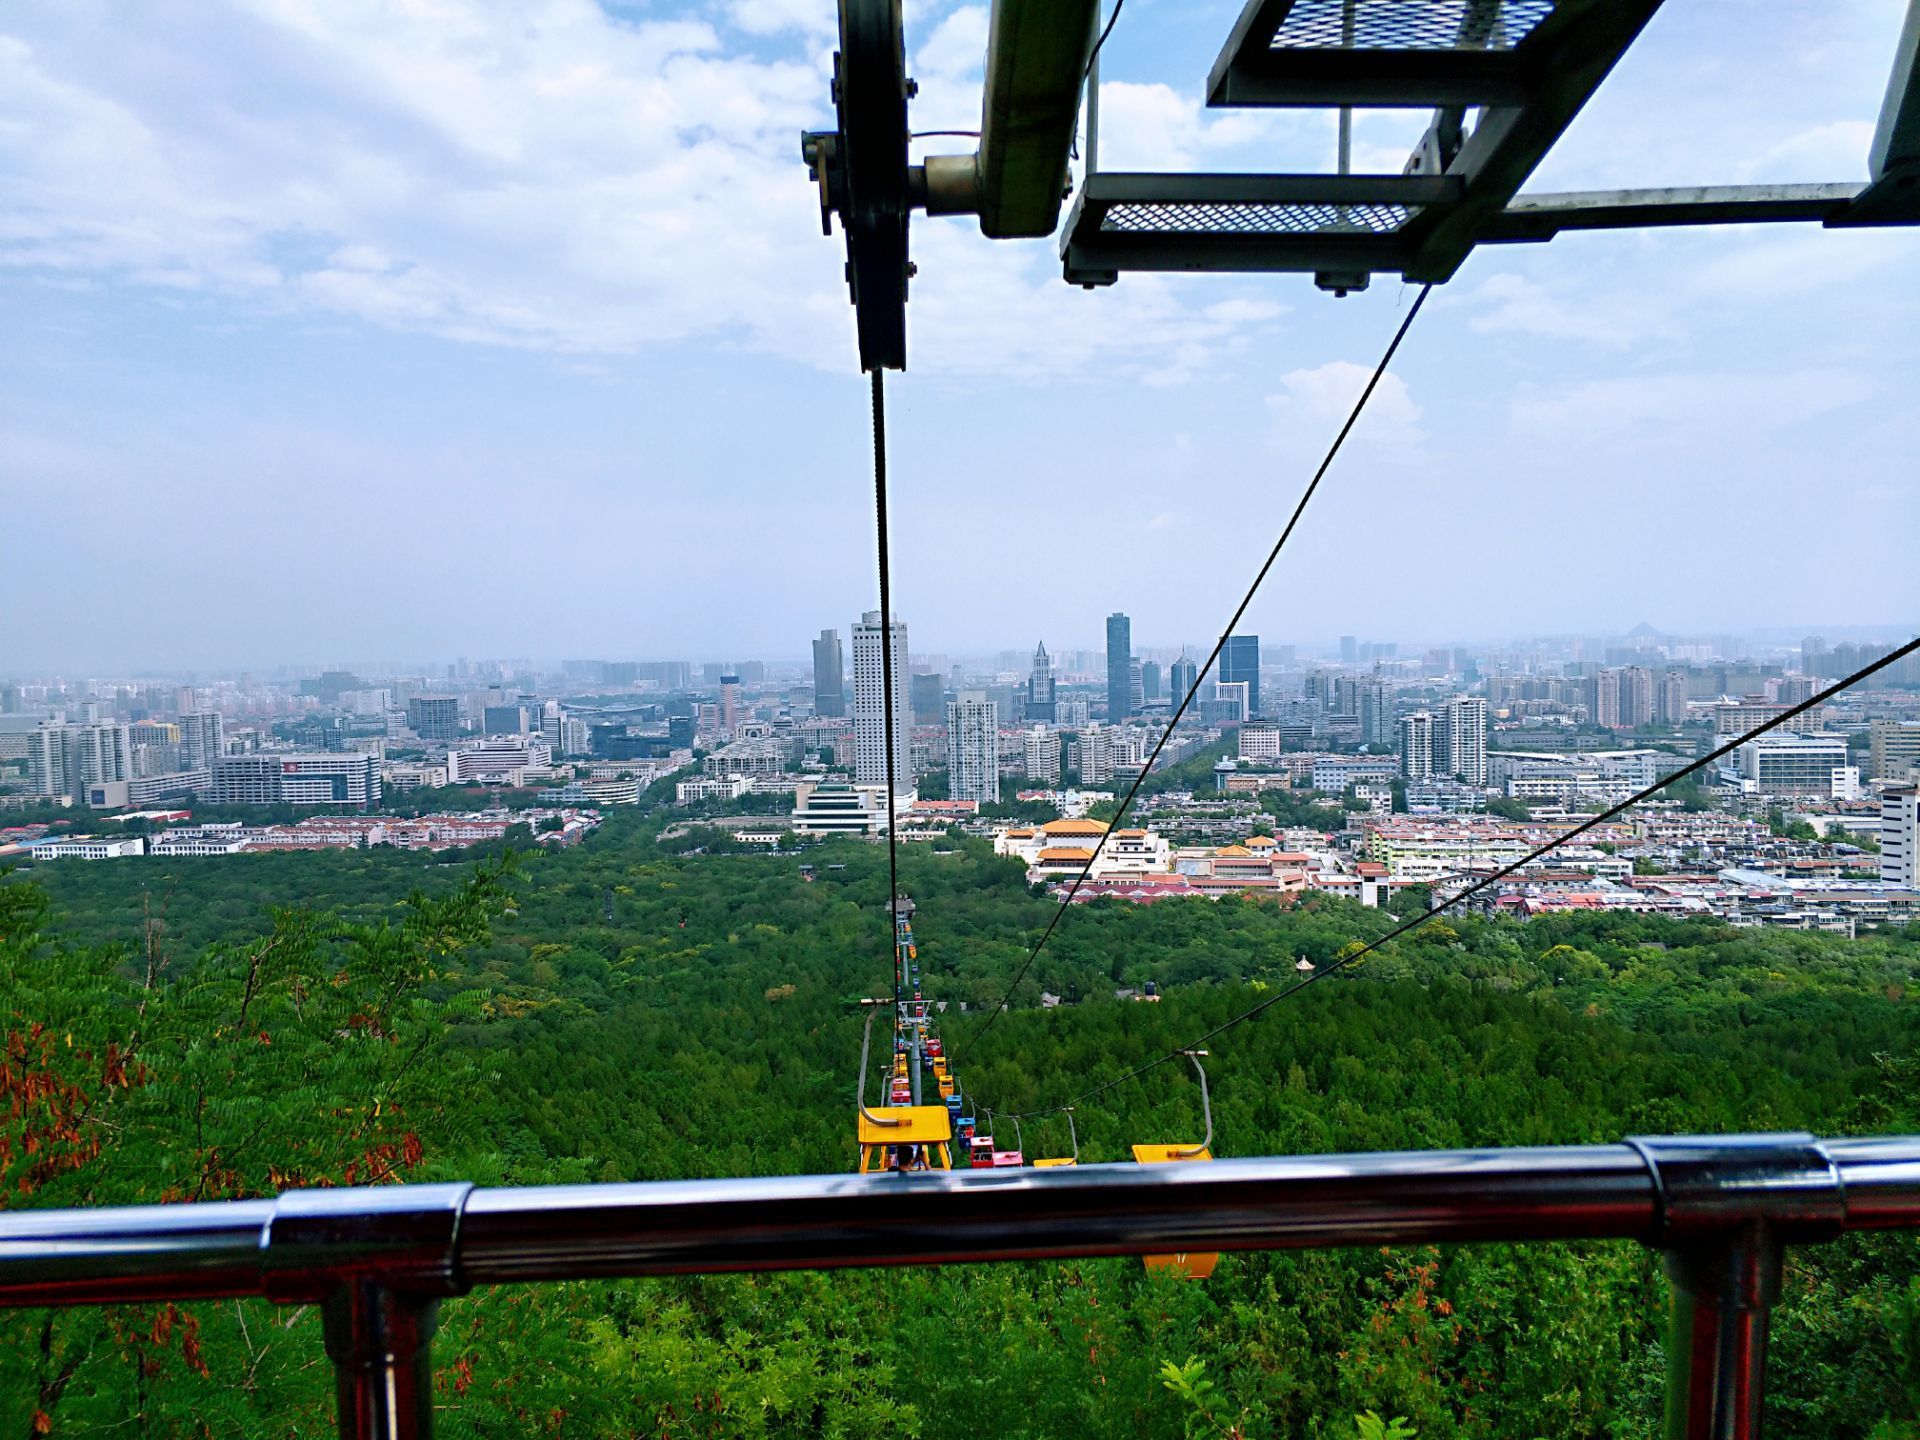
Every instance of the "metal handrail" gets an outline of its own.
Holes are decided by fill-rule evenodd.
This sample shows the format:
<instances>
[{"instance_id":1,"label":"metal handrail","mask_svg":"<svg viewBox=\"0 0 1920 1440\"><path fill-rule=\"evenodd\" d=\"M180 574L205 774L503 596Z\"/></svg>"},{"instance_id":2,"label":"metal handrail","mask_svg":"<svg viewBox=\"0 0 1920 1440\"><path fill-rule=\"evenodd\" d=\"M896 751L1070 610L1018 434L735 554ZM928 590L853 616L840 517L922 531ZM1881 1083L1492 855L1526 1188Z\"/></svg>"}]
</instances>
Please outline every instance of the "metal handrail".
<instances>
[{"instance_id":1,"label":"metal handrail","mask_svg":"<svg viewBox=\"0 0 1920 1440\"><path fill-rule=\"evenodd\" d=\"M1208 1165L1116 1165L512 1188L430 1185L290 1192L274 1200L0 1213L0 1306L53 1305L248 1296L326 1304L328 1352L339 1372L343 1434L424 1435L432 1420L428 1343L436 1300L483 1285L702 1272L785 1270L1201 1251L1489 1241L1631 1239L1666 1252L1676 1294L1671 1344L1669 1435L1694 1440L1756 1436L1767 1332L1784 1245L1821 1241L1850 1230L1920 1227L1920 1136L1827 1141L1796 1135L1645 1139L1600 1146L1360 1154L1218 1161Z\"/></svg>"}]
</instances>

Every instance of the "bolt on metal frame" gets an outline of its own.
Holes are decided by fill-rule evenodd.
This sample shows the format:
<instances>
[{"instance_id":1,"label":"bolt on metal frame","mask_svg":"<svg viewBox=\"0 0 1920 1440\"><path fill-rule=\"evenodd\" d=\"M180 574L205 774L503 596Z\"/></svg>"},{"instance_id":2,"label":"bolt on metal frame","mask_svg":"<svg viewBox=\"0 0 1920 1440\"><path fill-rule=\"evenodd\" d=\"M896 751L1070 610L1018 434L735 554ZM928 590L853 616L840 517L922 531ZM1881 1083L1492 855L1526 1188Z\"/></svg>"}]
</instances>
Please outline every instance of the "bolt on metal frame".
<instances>
[{"instance_id":1,"label":"bolt on metal frame","mask_svg":"<svg viewBox=\"0 0 1920 1440\"><path fill-rule=\"evenodd\" d=\"M0 1305L18 1307L248 1297L323 1305L325 1346L336 1372L341 1436L406 1440L432 1433L431 1341L438 1302L484 1285L678 1274L1035 1260L1184 1251L1594 1239L1636 1240L1663 1253L1673 1286L1665 1431L1670 1440L1753 1440L1760 1435L1768 1327L1786 1246L1826 1241L1848 1231L1920 1228L1920 1136L1818 1141L1806 1134L1641 1138L1614 1145L1314 1156L1220 1161L1204 1166L1117 1165L488 1189L459 1184L291 1192L273 1200L0 1213Z\"/></svg>"}]
</instances>

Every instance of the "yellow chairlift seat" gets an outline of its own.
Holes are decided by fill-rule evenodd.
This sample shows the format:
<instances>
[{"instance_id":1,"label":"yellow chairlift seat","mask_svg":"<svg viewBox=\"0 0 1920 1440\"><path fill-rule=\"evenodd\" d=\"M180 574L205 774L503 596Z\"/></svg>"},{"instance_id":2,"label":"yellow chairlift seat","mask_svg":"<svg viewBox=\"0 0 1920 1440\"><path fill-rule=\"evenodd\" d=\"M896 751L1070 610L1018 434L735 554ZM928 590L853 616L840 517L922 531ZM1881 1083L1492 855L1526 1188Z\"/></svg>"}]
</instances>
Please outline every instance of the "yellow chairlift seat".
<instances>
[{"instance_id":1,"label":"yellow chairlift seat","mask_svg":"<svg viewBox=\"0 0 1920 1440\"><path fill-rule=\"evenodd\" d=\"M1178 1253L1142 1256L1147 1270L1167 1270L1195 1279L1206 1279L1213 1273L1219 1257L1217 1253ZM1131 1147L1134 1161L1143 1164L1206 1162L1214 1158L1206 1146L1137 1144Z\"/></svg>"},{"instance_id":2,"label":"yellow chairlift seat","mask_svg":"<svg viewBox=\"0 0 1920 1440\"><path fill-rule=\"evenodd\" d=\"M1072 1157L1059 1157L1057 1158L1037 1158L1032 1163L1036 1167L1077 1166L1077 1160Z\"/></svg>"},{"instance_id":3,"label":"yellow chairlift seat","mask_svg":"<svg viewBox=\"0 0 1920 1440\"><path fill-rule=\"evenodd\" d=\"M950 1078L943 1076L939 1078L938 1085L939 1094L943 1101L953 1096L956 1092L955 1082Z\"/></svg>"},{"instance_id":4,"label":"yellow chairlift seat","mask_svg":"<svg viewBox=\"0 0 1920 1440\"><path fill-rule=\"evenodd\" d=\"M951 1117L945 1106L894 1106L859 1111L857 1134L861 1152L859 1174L879 1173L895 1168L895 1151L900 1147L913 1147L918 1161L912 1168L951 1170L950 1144L952 1133Z\"/></svg>"}]
</instances>

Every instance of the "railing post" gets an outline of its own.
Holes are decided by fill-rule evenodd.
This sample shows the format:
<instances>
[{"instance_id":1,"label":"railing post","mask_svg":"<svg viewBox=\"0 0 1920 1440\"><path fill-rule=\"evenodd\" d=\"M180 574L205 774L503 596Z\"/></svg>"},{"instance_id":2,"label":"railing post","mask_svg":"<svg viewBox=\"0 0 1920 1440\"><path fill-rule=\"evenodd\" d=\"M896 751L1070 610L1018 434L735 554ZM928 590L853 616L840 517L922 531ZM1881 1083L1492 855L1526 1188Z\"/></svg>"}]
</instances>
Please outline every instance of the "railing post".
<instances>
[{"instance_id":1,"label":"railing post","mask_svg":"<svg viewBox=\"0 0 1920 1440\"><path fill-rule=\"evenodd\" d=\"M370 1278L343 1282L323 1303L325 1348L335 1370L339 1436L344 1440L424 1440L432 1435L433 1409L431 1338L437 1322L438 1298L399 1292Z\"/></svg>"},{"instance_id":2,"label":"railing post","mask_svg":"<svg viewBox=\"0 0 1920 1440\"><path fill-rule=\"evenodd\" d=\"M1722 1237L1664 1251L1672 1295L1667 1346L1666 1440L1757 1440L1761 1435L1768 1335L1772 1308L1779 1299L1784 1246L1773 1226L1755 1221Z\"/></svg>"}]
</instances>

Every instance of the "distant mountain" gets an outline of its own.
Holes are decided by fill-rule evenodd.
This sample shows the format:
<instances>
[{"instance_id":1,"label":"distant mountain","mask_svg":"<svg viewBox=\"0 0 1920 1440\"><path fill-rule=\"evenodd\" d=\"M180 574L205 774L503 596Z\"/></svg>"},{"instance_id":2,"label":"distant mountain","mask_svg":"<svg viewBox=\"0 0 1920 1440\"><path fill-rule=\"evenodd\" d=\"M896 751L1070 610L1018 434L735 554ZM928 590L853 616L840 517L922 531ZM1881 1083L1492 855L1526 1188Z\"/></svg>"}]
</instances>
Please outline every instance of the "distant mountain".
<instances>
[{"instance_id":1,"label":"distant mountain","mask_svg":"<svg viewBox=\"0 0 1920 1440\"><path fill-rule=\"evenodd\" d=\"M1664 638L1664 632L1653 627L1648 623L1643 621L1628 632L1626 638L1635 639L1655 639Z\"/></svg>"}]
</instances>

